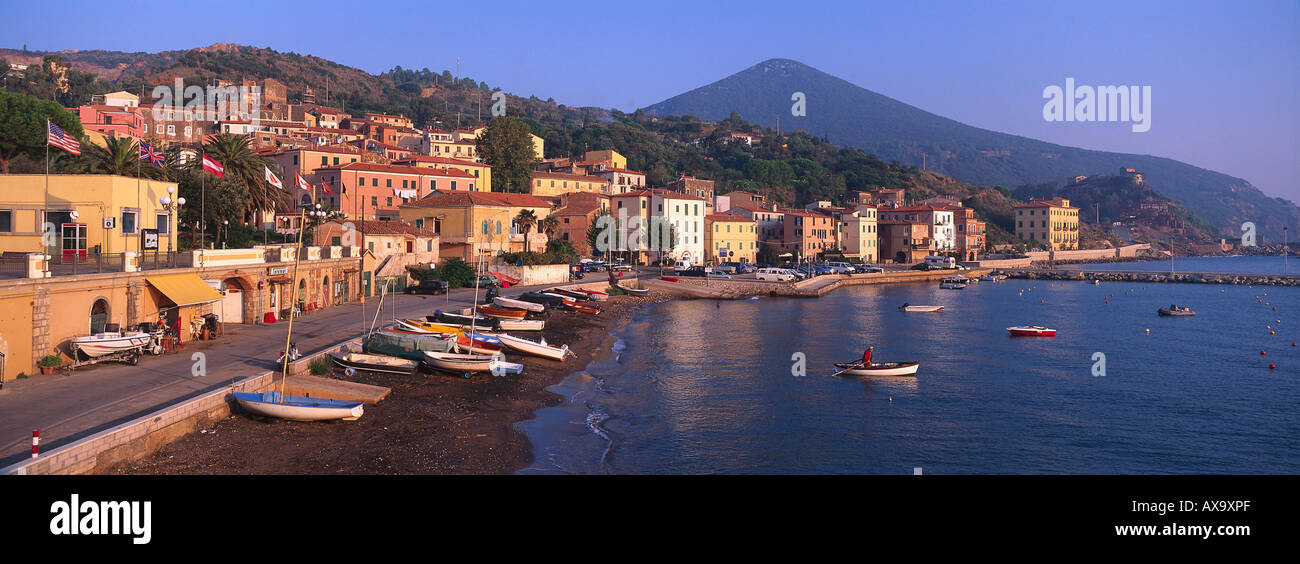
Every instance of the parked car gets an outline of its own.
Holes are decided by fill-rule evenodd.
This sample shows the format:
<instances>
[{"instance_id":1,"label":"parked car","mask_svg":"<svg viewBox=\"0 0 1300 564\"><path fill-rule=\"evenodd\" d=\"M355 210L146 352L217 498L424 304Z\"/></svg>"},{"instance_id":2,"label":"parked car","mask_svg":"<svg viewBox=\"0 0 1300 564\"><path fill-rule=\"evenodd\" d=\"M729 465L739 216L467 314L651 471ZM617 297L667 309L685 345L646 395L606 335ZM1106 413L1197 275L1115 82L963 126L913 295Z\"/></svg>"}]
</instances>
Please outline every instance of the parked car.
<instances>
[{"instance_id":1,"label":"parked car","mask_svg":"<svg viewBox=\"0 0 1300 564\"><path fill-rule=\"evenodd\" d=\"M923 262L912 266L910 269L913 270L918 270L922 271L935 270L940 268L929 263Z\"/></svg>"},{"instance_id":2,"label":"parked car","mask_svg":"<svg viewBox=\"0 0 1300 564\"><path fill-rule=\"evenodd\" d=\"M405 287L405 294L445 294L448 290L448 282L441 280L421 280L418 284Z\"/></svg>"},{"instance_id":3,"label":"parked car","mask_svg":"<svg viewBox=\"0 0 1300 564\"><path fill-rule=\"evenodd\" d=\"M477 284L481 287L498 286L500 283L498 279L494 276L486 274L479 275ZM474 281L472 279L470 282L472 287Z\"/></svg>"},{"instance_id":4,"label":"parked car","mask_svg":"<svg viewBox=\"0 0 1300 564\"><path fill-rule=\"evenodd\" d=\"M847 262L829 262L825 265L833 274L852 274L855 272L855 268Z\"/></svg>"},{"instance_id":5,"label":"parked car","mask_svg":"<svg viewBox=\"0 0 1300 564\"><path fill-rule=\"evenodd\" d=\"M793 276L798 280L803 280L809 277L806 272L803 272L797 269L790 269L779 269Z\"/></svg>"},{"instance_id":6,"label":"parked car","mask_svg":"<svg viewBox=\"0 0 1300 564\"><path fill-rule=\"evenodd\" d=\"M729 274L715 269L712 269L706 273L707 277L711 278L730 279L733 277Z\"/></svg>"},{"instance_id":7,"label":"parked car","mask_svg":"<svg viewBox=\"0 0 1300 564\"><path fill-rule=\"evenodd\" d=\"M785 269L773 268L759 268L755 276L756 280L785 282L797 280L799 278Z\"/></svg>"},{"instance_id":8,"label":"parked car","mask_svg":"<svg viewBox=\"0 0 1300 564\"><path fill-rule=\"evenodd\" d=\"M864 265L859 265L855 267L855 268L858 273L883 273L884 269L880 267L876 266Z\"/></svg>"},{"instance_id":9,"label":"parked car","mask_svg":"<svg viewBox=\"0 0 1300 564\"><path fill-rule=\"evenodd\" d=\"M752 264L746 263L740 263L739 270L740 273L743 274L753 273L757 271L758 267Z\"/></svg>"},{"instance_id":10,"label":"parked car","mask_svg":"<svg viewBox=\"0 0 1300 564\"><path fill-rule=\"evenodd\" d=\"M730 274L736 274L738 270L737 269L739 263L729 262L724 262L712 268L716 272L722 272Z\"/></svg>"},{"instance_id":11,"label":"parked car","mask_svg":"<svg viewBox=\"0 0 1300 564\"><path fill-rule=\"evenodd\" d=\"M612 266L612 269L617 272L629 272L635 269L631 266L626 264L619 263Z\"/></svg>"},{"instance_id":12,"label":"parked car","mask_svg":"<svg viewBox=\"0 0 1300 564\"><path fill-rule=\"evenodd\" d=\"M691 266L677 271L677 276L694 277L704 277L706 274L703 266Z\"/></svg>"},{"instance_id":13,"label":"parked car","mask_svg":"<svg viewBox=\"0 0 1300 564\"><path fill-rule=\"evenodd\" d=\"M674 262L673 269L678 272L683 272L692 268L691 262L684 260L678 260Z\"/></svg>"}]
</instances>

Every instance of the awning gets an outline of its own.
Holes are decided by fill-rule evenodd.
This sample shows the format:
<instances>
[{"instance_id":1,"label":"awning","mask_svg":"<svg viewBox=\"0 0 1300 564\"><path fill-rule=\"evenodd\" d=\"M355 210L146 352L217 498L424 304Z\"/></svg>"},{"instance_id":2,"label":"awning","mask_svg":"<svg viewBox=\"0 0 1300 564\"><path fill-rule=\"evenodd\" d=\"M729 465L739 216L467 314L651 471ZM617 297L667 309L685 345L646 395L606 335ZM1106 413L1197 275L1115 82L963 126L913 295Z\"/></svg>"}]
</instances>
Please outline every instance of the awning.
<instances>
[{"instance_id":1,"label":"awning","mask_svg":"<svg viewBox=\"0 0 1300 564\"><path fill-rule=\"evenodd\" d=\"M146 277L146 281L157 289L166 297L178 306L194 305L214 302L222 299L222 295L201 279L195 274L189 273L187 274L180 274Z\"/></svg>"},{"instance_id":2,"label":"awning","mask_svg":"<svg viewBox=\"0 0 1300 564\"><path fill-rule=\"evenodd\" d=\"M279 276L275 277L269 277L268 282L275 284L287 284L292 282L292 279L288 277Z\"/></svg>"}]
</instances>

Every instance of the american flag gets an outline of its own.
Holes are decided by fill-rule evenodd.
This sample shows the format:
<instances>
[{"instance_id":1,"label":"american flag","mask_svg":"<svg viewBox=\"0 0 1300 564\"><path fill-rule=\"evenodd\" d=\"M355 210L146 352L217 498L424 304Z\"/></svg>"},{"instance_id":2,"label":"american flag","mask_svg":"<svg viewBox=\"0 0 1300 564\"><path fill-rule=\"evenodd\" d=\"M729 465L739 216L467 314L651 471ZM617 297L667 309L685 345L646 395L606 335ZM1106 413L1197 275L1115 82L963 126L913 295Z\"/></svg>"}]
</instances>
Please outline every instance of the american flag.
<instances>
[{"instance_id":1,"label":"american flag","mask_svg":"<svg viewBox=\"0 0 1300 564\"><path fill-rule=\"evenodd\" d=\"M139 147L140 159L150 162L156 166L163 167L165 162L165 158L164 154L149 145L143 141L139 141Z\"/></svg>"},{"instance_id":2,"label":"american flag","mask_svg":"<svg viewBox=\"0 0 1300 564\"><path fill-rule=\"evenodd\" d=\"M47 144L64 150L74 155L80 155L79 142L49 120L47 120L47 127L48 133Z\"/></svg>"}]
</instances>

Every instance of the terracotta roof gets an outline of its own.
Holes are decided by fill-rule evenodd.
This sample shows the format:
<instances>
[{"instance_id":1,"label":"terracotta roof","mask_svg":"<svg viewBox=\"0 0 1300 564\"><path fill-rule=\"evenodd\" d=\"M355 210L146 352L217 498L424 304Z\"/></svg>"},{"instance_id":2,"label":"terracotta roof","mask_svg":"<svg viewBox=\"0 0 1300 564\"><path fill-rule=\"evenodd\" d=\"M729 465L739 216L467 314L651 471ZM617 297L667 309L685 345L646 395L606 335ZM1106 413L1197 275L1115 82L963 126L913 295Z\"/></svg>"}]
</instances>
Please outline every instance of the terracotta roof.
<instances>
[{"instance_id":1,"label":"terracotta roof","mask_svg":"<svg viewBox=\"0 0 1300 564\"><path fill-rule=\"evenodd\" d=\"M619 194L611 194L609 198L626 197L647 197L655 195L651 190L645 189L639 189L628 192Z\"/></svg>"},{"instance_id":2,"label":"terracotta roof","mask_svg":"<svg viewBox=\"0 0 1300 564\"><path fill-rule=\"evenodd\" d=\"M603 183L608 183L607 180L596 176L565 173L535 171L530 174L531 178L546 178L562 180L569 180L590 182Z\"/></svg>"},{"instance_id":3,"label":"terracotta roof","mask_svg":"<svg viewBox=\"0 0 1300 564\"><path fill-rule=\"evenodd\" d=\"M310 151L332 153L341 153L355 155L359 155L360 151L353 147L329 146L315 146L313 147L296 147L286 148L275 152L272 154L283 154L295 151Z\"/></svg>"},{"instance_id":4,"label":"terracotta roof","mask_svg":"<svg viewBox=\"0 0 1300 564\"><path fill-rule=\"evenodd\" d=\"M346 220L350 223L359 231L365 234L379 235L386 234L397 234L436 238L440 235L430 230L424 229L399 221ZM322 225L346 225L343 221L336 220L328 222Z\"/></svg>"},{"instance_id":5,"label":"terracotta roof","mask_svg":"<svg viewBox=\"0 0 1300 564\"><path fill-rule=\"evenodd\" d=\"M706 220L729 222L738 222L751 223L754 221L741 216L723 213L706 214Z\"/></svg>"},{"instance_id":6,"label":"terracotta roof","mask_svg":"<svg viewBox=\"0 0 1300 564\"><path fill-rule=\"evenodd\" d=\"M650 191L655 194L666 199L682 200L707 201L707 199L700 197L668 190L658 189L651 189Z\"/></svg>"},{"instance_id":7,"label":"terracotta roof","mask_svg":"<svg viewBox=\"0 0 1300 564\"><path fill-rule=\"evenodd\" d=\"M732 209L744 209L750 211L757 212L770 213L783 214L784 212L778 210L774 210L752 206L740 205L736 206L732 206Z\"/></svg>"},{"instance_id":8,"label":"terracotta roof","mask_svg":"<svg viewBox=\"0 0 1300 564\"><path fill-rule=\"evenodd\" d=\"M642 172L626 169L609 167L596 173L613 172L626 174L641 175L645 174Z\"/></svg>"},{"instance_id":9,"label":"terracotta roof","mask_svg":"<svg viewBox=\"0 0 1300 564\"><path fill-rule=\"evenodd\" d=\"M1033 200L1028 203L1016 205L1012 208L1039 207L1053 207L1069 209L1080 209L1079 207L1073 206L1065 206L1052 201L1037 200Z\"/></svg>"},{"instance_id":10,"label":"terracotta roof","mask_svg":"<svg viewBox=\"0 0 1300 564\"><path fill-rule=\"evenodd\" d=\"M472 175L457 169L443 169L409 166L385 165L373 163L354 162L351 163L321 167L315 170L321 171L332 170L341 170L363 172L378 172L382 173L465 178L477 178Z\"/></svg>"},{"instance_id":11,"label":"terracotta roof","mask_svg":"<svg viewBox=\"0 0 1300 564\"><path fill-rule=\"evenodd\" d=\"M487 168L492 168L489 164L450 158L413 154L410 156L394 160L394 162L404 162L409 161L429 163L447 164L457 166L467 166Z\"/></svg>"},{"instance_id":12,"label":"terracotta roof","mask_svg":"<svg viewBox=\"0 0 1300 564\"><path fill-rule=\"evenodd\" d=\"M453 207L477 205L544 208L551 208L550 202L542 198L528 194L523 194L491 192L454 191L456 192L437 192L400 207Z\"/></svg>"}]
</instances>

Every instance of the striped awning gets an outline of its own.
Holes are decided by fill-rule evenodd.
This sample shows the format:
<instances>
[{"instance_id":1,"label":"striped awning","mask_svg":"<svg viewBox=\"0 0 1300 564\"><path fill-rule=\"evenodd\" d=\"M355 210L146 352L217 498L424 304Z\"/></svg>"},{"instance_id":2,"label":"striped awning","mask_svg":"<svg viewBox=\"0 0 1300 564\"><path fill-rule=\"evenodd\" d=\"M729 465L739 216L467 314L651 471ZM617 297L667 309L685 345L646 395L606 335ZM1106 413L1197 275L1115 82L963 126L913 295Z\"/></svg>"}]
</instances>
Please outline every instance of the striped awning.
<instances>
[{"instance_id":1,"label":"striped awning","mask_svg":"<svg viewBox=\"0 0 1300 564\"><path fill-rule=\"evenodd\" d=\"M192 272L185 274L178 274L146 277L146 281L178 306L183 306L209 303L221 300L223 296Z\"/></svg>"}]
</instances>

